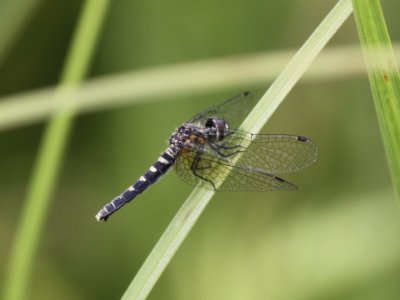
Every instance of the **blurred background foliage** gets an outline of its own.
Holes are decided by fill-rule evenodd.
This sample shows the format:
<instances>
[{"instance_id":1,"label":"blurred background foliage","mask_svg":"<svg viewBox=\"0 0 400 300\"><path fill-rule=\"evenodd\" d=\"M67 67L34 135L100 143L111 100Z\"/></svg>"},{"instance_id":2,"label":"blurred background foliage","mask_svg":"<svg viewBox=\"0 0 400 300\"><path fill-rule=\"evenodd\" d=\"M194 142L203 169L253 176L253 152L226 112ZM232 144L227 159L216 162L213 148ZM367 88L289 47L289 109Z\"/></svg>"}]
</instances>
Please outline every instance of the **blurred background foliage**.
<instances>
[{"instance_id":1,"label":"blurred background foliage","mask_svg":"<svg viewBox=\"0 0 400 300\"><path fill-rule=\"evenodd\" d=\"M245 193L218 193L204 213L149 297L155 299L400 299L400 227L399 214L386 163L366 73L354 77L344 73L341 79L299 82L265 127L264 133L289 133L305 135L319 144L320 158L316 166L286 177L301 188L295 192ZM169 100L127 105L77 117L35 263L30 286L29 299L119 299L163 231L191 190L171 172L106 224L95 223L94 216L99 208L140 176L166 146L166 141L174 128L200 110L242 91L233 86ZM297 49L337 1L288 0L276 1L121 1L112 2L92 65L90 78L136 70L198 60L243 54ZM2 25L0 32L10 44L0 51L0 97L57 84L71 37L83 1L4 1L0 3ZM41 123L0 132L0 200L0 278L2 284L30 175L44 127ZM400 40L399 12L400 2L387 0L382 3L392 41ZM354 22L351 17L330 43L329 47L359 44ZM22 11L18 5L28 6L29 10L20 29L14 22ZM269 83L248 86L258 98L265 90Z\"/></svg>"}]
</instances>

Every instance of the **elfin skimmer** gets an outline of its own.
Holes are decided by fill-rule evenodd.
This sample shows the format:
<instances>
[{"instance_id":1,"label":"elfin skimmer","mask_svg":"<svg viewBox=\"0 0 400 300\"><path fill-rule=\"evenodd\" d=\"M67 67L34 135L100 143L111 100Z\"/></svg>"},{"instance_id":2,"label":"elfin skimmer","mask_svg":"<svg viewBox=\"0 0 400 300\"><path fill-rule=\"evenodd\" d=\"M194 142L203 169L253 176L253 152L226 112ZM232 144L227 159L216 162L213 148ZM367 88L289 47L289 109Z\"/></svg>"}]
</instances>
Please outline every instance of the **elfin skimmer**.
<instances>
[{"instance_id":1,"label":"elfin skimmer","mask_svg":"<svg viewBox=\"0 0 400 300\"><path fill-rule=\"evenodd\" d=\"M169 145L147 172L121 194L103 207L96 215L96 220L107 220L110 215L132 200L146 189L160 177L173 165L179 177L184 181L192 185L219 191L256 191L295 190L297 186L273 174L283 174L298 171L314 163L318 156L318 149L315 143L304 136L279 134L252 134L235 128L252 107L250 92L245 92L198 114L178 128L169 139Z\"/></svg>"}]
</instances>

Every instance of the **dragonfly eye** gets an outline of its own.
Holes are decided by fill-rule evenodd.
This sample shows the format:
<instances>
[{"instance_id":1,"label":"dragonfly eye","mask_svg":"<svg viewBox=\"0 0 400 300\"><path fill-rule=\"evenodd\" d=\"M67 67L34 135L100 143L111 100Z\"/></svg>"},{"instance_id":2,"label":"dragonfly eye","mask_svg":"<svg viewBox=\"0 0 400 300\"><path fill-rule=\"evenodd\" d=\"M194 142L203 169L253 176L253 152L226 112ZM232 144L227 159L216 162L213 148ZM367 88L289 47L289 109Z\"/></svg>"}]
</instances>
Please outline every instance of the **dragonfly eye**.
<instances>
[{"instance_id":1,"label":"dragonfly eye","mask_svg":"<svg viewBox=\"0 0 400 300\"><path fill-rule=\"evenodd\" d=\"M216 118L208 118L205 124L205 127L209 129L210 129L209 132L210 137L217 138L217 140L222 140L228 130L228 125L224 120Z\"/></svg>"},{"instance_id":2,"label":"dragonfly eye","mask_svg":"<svg viewBox=\"0 0 400 300\"><path fill-rule=\"evenodd\" d=\"M205 124L206 129L207 128L210 128L215 127L215 118L208 118Z\"/></svg>"},{"instance_id":3,"label":"dragonfly eye","mask_svg":"<svg viewBox=\"0 0 400 300\"><path fill-rule=\"evenodd\" d=\"M228 125L224 120L216 118L208 118L205 124L205 127L208 128L214 128L218 130L224 130L228 128Z\"/></svg>"}]
</instances>

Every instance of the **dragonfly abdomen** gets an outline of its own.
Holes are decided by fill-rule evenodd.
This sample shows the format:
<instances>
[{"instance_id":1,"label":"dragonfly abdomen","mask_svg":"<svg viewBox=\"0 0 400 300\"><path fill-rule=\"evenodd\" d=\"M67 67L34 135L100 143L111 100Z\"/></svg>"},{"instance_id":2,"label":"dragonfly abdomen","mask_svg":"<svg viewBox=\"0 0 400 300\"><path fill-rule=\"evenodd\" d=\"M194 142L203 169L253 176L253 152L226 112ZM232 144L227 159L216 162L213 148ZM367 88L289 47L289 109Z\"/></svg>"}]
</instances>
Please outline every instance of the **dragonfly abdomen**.
<instances>
[{"instance_id":1,"label":"dragonfly abdomen","mask_svg":"<svg viewBox=\"0 0 400 300\"><path fill-rule=\"evenodd\" d=\"M152 165L145 174L138 179L134 184L130 186L122 193L118 196L114 198L111 202L105 205L95 216L98 221L102 220L106 221L110 215L119 209L124 205L132 200L138 195L144 191L162 175L167 172L170 167L174 164L176 158L170 155L175 152L170 146L165 152L161 154L157 161L154 163Z\"/></svg>"}]
</instances>

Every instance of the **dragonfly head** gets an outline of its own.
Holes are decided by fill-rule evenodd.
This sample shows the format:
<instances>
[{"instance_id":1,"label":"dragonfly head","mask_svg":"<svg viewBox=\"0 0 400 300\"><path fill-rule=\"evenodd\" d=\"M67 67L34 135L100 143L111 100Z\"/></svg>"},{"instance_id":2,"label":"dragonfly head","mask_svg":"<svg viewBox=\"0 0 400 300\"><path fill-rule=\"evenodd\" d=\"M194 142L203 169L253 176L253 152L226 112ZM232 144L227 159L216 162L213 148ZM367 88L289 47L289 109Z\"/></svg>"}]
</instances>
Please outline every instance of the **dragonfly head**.
<instances>
[{"instance_id":1,"label":"dragonfly head","mask_svg":"<svg viewBox=\"0 0 400 300\"><path fill-rule=\"evenodd\" d=\"M229 128L228 123L227 123L222 119L217 118L215 117L211 117L213 118L208 118L205 124L205 126L207 130L207 134L209 139L215 139L218 141L223 140L223 139L228 132Z\"/></svg>"}]
</instances>

